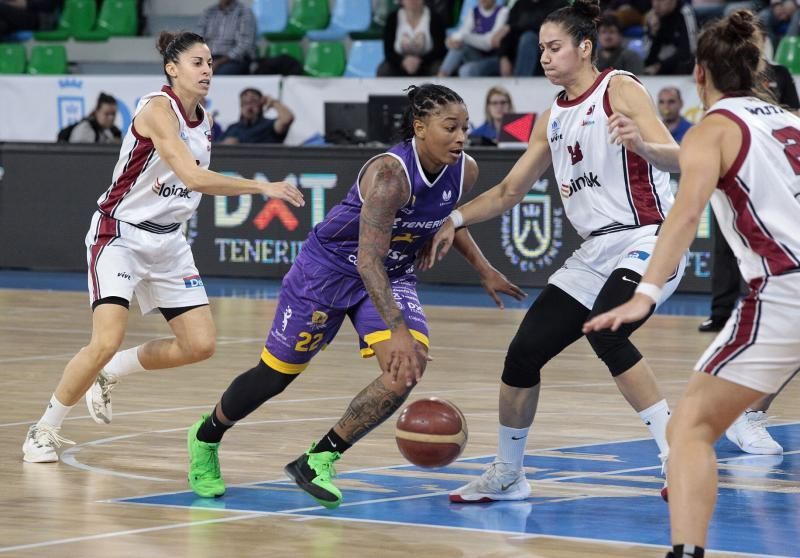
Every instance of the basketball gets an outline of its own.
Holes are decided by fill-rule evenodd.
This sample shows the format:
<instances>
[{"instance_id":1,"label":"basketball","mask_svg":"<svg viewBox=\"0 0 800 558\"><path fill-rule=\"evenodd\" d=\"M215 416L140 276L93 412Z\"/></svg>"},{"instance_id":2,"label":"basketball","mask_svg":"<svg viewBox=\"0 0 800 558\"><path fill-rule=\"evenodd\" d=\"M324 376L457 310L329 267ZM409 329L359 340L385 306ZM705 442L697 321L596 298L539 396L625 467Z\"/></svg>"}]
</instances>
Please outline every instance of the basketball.
<instances>
[{"instance_id":1,"label":"basketball","mask_svg":"<svg viewBox=\"0 0 800 558\"><path fill-rule=\"evenodd\" d=\"M429 468L442 467L451 463L461 454L466 444L468 435L466 421L463 414L453 403L434 397L414 401L404 409L397 420L395 434L398 447L401 453L409 462L420 467Z\"/></svg>"}]
</instances>

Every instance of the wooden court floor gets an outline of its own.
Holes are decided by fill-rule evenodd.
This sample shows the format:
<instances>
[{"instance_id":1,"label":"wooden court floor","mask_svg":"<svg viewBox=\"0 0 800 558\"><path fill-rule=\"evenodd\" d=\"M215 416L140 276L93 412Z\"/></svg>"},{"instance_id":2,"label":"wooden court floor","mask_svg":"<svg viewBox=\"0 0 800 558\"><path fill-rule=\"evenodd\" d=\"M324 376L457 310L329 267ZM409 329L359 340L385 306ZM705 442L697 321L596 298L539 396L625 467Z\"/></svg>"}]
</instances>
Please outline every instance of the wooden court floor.
<instances>
[{"instance_id":1,"label":"wooden court floor","mask_svg":"<svg viewBox=\"0 0 800 558\"><path fill-rule=\"evenodd\" d=\"M0 413L0 555L27 557L247 557L251 556L348 557L553 557L616 556L664 557L664 550L656 546L577 537L523 536L498 529L467 529L370 519L368 513L357 518L297 513L247 513L195 506L148 506L117 502L116 499L186 491L185 430L213 405L233 377L256 363L274 308L273 300L212 299L219 339L216 355L206 362L178 369L133 375L114 391L114 422L107 427L94 424L82 403L74 408L61 433L78 444L64 447L66 459L58 464L28 464L22 462L21 447L28 426L39 418L68 359L89 339L90 319L86 294L0 289L0 383L3 392ZM227 435L221 452L223 472L229 487L285 478L281 469L333 425L352 396L378 373L374 361L359 358L354 330L345 324L338 338L286 392L254 413ZM454 401L466 415L471 433L463 458L495 454L497 384L506 346L522 316L522 311L428 306L434 360L411 399L434 394ZM649 434L584 341L579 341L546 368L539 412L527 448L530 454L540 450L645 438ZM655 317L634 339L650 361L671 404L677 401L694 361L711 338L696 331L699 317ZM352 448L336 466L343 479L351 471L403 465L393 438L393 421L388 422ZM143 318L134 307L125 346L132 346L169 331L160 317ZM797 382L772 405L776 423L800 421ZM534 496L553 488L532 481ZM630 524L642 521L631 511ZM642 488L650 496L656 488ZM349 484L342 482L346 499Z\"/></svg>"}]
</instances>

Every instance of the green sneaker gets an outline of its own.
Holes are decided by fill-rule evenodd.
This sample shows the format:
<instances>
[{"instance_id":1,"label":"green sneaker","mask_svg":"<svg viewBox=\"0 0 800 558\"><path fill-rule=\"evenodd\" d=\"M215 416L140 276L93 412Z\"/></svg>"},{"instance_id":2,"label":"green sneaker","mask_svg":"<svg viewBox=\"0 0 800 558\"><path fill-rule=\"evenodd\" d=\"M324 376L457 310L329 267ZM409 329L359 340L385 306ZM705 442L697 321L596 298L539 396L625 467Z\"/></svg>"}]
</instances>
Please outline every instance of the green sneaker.
<instances>
[{"instance_id":1,"label":"green sneaker","mask_svg":"<svg viewBox=\"0 0 800 558\"><path fill-rule=\"evenodd\" d=\"M205 415L189 429L187 437L187 444L190 461L188 480L190 487L197 495L207 498L223 496L225 490L225 485L221 475L218 454L219 443L206 443L197 439L198 430L209 415Z\"/></svg>"},{"instance_id":2,"label":"green sneaker","mask_svg":"<svg viewBox=\"0 0 800 558\"><path fill-rule=\"evenodd\" d=\"M329 452L311 453L316 444L314 443L309 450L294 461L285 466L284 471L298 486L326 508L332 509L338 507L342 501L341 491L330 481L336 474L333 463L341 457L340 452Z\"/></svg>"}]
</instances>

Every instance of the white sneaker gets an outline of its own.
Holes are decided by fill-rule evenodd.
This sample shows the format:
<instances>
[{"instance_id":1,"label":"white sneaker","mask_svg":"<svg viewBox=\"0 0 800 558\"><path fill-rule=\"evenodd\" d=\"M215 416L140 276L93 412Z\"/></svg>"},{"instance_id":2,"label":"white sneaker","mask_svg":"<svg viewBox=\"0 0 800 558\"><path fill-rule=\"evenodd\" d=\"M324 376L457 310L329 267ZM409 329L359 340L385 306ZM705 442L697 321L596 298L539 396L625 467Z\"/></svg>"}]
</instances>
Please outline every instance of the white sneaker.
<instances>
[{"instance_id":1,"label":"white sneaker","mask_svg":"<svg viewBox=\"0 0 800 558\"><path fill-rule=\"evenodd\" d=\"M450 493L449 501L459 503L483 503L495 501L522 500L527 499L531 494L531 488L522 470L512 470L509 463L499 461L495 461L480 477Z\"/></svg>"},{"instance_id":2,"label":"white sneaker","mask_svg":"<svg viewBox=\"0 0 800 558\"><path fill-rule=\"evenodd\" d=\"M75 442L62 437L58 433L61 428L56 428L44 423L37 423L30 427L25 441L23 445L24 461L34 463L58 462L59 458L56 449L65 443L70 444L75 444Z\"/></svg>"},{"instance_id":3,"label":"white sneaker","mask_svg":"<svg viewBox=\"0 0 800 558\"><path fill-rule=\"evenodd\" d=\"M741 415L737 419L726 431L726 437L744 452L759 455L775 455L783 453L783 448L771 436L766 429L767 417L763 411L748 411Z\"/></svg>"},{"instance_id":4,"label":"white sneaker","mask_svg":"<svg viewBox=\"0 0 800 558\"><path fill-rule=\"evenodd\" d=\"M109 424L112 419L112 405L110 395L111 390L117 385L118 381L116 378L109 377L103 369L86 393L85 398L89 412L94 421L99 424Z\"/></svg>"}]
</instances>

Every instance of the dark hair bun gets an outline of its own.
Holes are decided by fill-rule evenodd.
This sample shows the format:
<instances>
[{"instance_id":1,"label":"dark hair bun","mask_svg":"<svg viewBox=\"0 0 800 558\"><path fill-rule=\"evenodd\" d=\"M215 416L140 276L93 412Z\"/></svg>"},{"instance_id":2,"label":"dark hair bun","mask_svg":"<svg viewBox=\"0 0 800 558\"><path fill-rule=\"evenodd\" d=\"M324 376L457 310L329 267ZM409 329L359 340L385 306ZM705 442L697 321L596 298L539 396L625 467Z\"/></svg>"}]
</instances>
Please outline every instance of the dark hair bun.
<instances>
[{"instance_id":1,"label":"dark hair bun","mask_svg":"<svg viewBox=\"0 0 800 558\"><path fill-rule=\"evenodd\" d=\"M599 0L574 0L572 7L578 14L588 19L596 22L599 18L601 12Z\"/></svg>"},{"instance_id":2,"label":"dark hair bun","mask_svg":"<svg viewBox=\"0 0 800 558\"><path fill-rule=\"evenodd\" d=\"M162 56L165 56L168 47L172 41L176 38L177 34L167 31L162 31L159 35L157 39L156 44L157 49Z\"/></svg>"},{"instance_id":3,"label":"dark hair bun","mask_svg":"<svg viewBox=\"0 0 800 558\"><path fill-rule=\"evenodd\" d=\"M731 44L743 41L749 41L758 31L758 23L756 17L750 10L741 9L732 13L728 16L727 25L722 26L720 30L720 39Z\"/></svg>"},{"instance_id":4,"label":"dark hair bun","mask_svg":"<svg viewBox=\"0 0 800 558\"><path fill-rule=\"evenodd\" d=\"M409 100L413 102L414 99L420 89L420 87L416 85L409 85L404 91L406 94Z\"/></svg>"}]
</instances>

